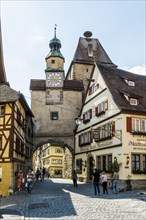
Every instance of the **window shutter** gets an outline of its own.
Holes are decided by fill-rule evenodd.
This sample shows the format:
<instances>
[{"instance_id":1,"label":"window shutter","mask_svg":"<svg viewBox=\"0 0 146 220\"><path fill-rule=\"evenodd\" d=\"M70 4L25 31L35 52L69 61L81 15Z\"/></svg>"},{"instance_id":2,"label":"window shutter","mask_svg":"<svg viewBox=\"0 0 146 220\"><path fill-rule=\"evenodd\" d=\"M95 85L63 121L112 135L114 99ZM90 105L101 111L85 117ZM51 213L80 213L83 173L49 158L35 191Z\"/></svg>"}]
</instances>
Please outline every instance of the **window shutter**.
<instances>
[{"instance_id":1,"label":"window shutter","mask_svg":"<svg viewBox=\"0 0 146 220\"><path fill-rule=\"evenodd\" d=\"M78 138L79 142L79 147L81 144L81 136L80 134Z\"/></svg>"},{"instance_id":2,"label":"window shutter","mask_svg":"<svg viewBox=\"0 0 146 220\"><path fill-rule=\"evenodd\" d=\"M88 94L89 95L91 95L92 87L89 87Z\"/></svg>"},{"instance_id":3,"label":"window shutter","mask_svg":"<svg viewBox=\"0 0 146 220\"><path fill-rule=\"evenodd\" d=\"M92 109L90 109L90 120L92 117Z\"/></svg>"},{"instance_id":4,"label":"window shutter","mask_svg":"<svg viewBox=\"0 0 146 220\"><path fill-rule=\"evenodd\" d=\"M106 100L104 104L104 109L107 110L108 110L108 100Z\"/></svg>"},{"instance_id":5,"label":"window shutter","mask_svg":"<svg viewBox=\"0 0 146 220\"><path fill-rule=\"evenodd\" d=\"M83 123L85 120L85 114L83 114Z\"/></svg>"},{"instance_id":6,"label":"window shutter","mask_svg":"<svg viewBox=\"0 0 146 220\"><path fill-rule=\"evenodd\" d=\"M127 117L126 120L127 125L126 123L127 126L127 132L131 132L132 128L132 118L131 117Z\"/></svg>"},{"instance_id":7,"label":"window shutter","mask_svg":"<svg viewBox=\"0 0 146 220\"><path fill-rule=\"evenodd\" d=\"M99 106L95 107L95 111L97 117L98 114L98 107Z\"/></svg>"}]
</instances>

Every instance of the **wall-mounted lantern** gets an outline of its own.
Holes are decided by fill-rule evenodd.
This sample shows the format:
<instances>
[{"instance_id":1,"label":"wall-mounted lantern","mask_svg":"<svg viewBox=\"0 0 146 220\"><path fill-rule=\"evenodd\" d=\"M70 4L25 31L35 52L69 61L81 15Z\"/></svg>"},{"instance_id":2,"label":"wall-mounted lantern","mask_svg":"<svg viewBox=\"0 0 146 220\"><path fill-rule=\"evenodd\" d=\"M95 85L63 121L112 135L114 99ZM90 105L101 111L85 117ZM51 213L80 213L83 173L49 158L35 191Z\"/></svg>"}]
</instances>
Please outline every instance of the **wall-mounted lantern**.
<instances>
[{"instance_id":1,"label":"wall-mounted lantern","mask_svg":"<svg viewBox=\"0 0 146 220\"><path fill-rule=\"evenodd\" d=\"M75 121L76 125L80 125L82 123L83 119L79 117L75 118Z\"/></svg>"}]
</instances>

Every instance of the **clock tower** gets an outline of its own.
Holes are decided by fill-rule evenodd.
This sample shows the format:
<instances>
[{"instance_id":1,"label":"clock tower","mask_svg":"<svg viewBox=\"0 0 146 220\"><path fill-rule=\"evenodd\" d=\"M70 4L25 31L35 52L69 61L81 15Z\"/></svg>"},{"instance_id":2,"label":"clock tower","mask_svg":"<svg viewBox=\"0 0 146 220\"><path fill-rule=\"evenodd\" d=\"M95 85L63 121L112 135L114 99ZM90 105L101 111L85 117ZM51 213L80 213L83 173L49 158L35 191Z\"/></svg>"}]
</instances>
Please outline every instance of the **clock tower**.
<instances>
[{"instance_id":1,"label":"clock tower","mask_svg":"<svg viewBox=\"0 0 146 220\"><path fill-rule=\"evenodd\" d=\"M61 46L61 42L60 41L56 36L56 27L55 25L54 32L54 37L50 42L49 46L50 48L50 52L45 59L46 61L46 67L45 71L46 77L46 104L62 104L63 102L63 82L65 77L64 76L64 62L65 60L63 56L60 51Z\"/></svg>"}]
</instances>

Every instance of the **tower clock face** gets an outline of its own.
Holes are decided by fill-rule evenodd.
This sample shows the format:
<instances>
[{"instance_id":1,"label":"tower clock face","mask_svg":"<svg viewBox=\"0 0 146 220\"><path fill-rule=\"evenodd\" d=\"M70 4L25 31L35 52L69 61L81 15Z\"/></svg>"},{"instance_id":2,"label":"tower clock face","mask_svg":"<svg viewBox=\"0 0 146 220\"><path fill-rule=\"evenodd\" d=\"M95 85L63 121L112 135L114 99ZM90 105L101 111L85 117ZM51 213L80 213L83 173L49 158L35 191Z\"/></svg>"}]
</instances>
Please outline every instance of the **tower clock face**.
<instances>
[{"instance_id":1,"label":"tower clock face","mask_svg":"<svg viewBox=\"0 0 146 220\"><path fill-rule=\"evenodd\" d=\"M53 86L57 87L62 85L62 78L60 74L58 73L51 73L48 77L48 84L49 86Z\"/></svg>"}]
</instances>

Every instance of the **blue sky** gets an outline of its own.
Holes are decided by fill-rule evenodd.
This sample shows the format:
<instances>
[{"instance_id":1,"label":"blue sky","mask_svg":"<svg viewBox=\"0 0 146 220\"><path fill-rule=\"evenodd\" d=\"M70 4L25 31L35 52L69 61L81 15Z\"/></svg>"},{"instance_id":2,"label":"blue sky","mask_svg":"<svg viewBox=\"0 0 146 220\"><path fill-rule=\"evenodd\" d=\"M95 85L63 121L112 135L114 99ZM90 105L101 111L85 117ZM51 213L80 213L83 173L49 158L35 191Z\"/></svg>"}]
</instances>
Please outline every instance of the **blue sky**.
<instances>
[{"instance_id":1,"label":"blue sky","mask_svg":"<svg viewBox=\"0 0 146 220\"><path fill-rule=\"evenodd\" d=\"M29 85L31 79L45 79L45 74L44 70L46 66L45 58L49 52L49 41L54 37L54 27L57 23L57 38L61 39L62 46L61 51L65 59L65 71L66 73L73 58L79 38L82 37L84 32L88 30L93 33L93 37L98 39L113 62L119 66L119 68L126 69L143 74L145 74L145 56L146 22L146 4L145 0L129 1L128 0L122 1L117 0L113 1L97 1L21 1L7 1L1 0L1 19L4 59L5 67L8 81L9 81L12 88L23 93L26 97L30 97ZM29 104L30 102L30 98L26 98Z\"/></svg>"}]
</instances>

